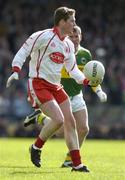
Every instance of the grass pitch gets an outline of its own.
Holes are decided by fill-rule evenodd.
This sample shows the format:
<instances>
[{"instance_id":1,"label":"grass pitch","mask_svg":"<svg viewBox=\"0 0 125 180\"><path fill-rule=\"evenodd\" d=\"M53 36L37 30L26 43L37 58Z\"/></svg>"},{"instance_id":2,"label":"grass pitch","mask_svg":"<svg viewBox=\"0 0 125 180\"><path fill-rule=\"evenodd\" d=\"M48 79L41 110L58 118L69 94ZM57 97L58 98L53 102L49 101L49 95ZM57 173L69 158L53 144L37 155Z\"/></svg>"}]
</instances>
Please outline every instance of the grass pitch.
<instances>
[{"instance_id":1,"label":"grass pitch","mask_svg":"<svg viewBox=\"0 0 125 180\"><path fill-rule=\"evenodd\" d=\"M125 180L125 141L114 141L108 140L104 141L100 140L86 140L84 147L82 147L81 151L82 159L84 156L84 161L91 171L90 173L71 172L71 168L60 168L61 165L65 157L65 153L67 150L64 140L54 139L49 140L45 145L42 154L42 167L38 168L34 167L30 161L28 149L30 144L31 144L35 141L32 139L22 139L14 138L16 139L6 138L1 138L0 141L0 180L58 180Z\"/></svg>"}]
</instances>

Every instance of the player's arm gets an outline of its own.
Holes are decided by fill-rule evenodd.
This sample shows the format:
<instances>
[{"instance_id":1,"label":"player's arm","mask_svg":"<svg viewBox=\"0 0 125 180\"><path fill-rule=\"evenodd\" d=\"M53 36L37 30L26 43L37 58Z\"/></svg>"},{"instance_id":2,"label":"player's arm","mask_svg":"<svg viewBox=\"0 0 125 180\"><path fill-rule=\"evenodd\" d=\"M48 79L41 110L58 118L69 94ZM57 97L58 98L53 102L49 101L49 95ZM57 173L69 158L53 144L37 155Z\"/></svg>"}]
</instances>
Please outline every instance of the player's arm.
<instances>
[{"instance_id":1,"label":"player's arm","mask_svg":"<svg viewBox=\"0 0 125 180\"><path fill-rule=\"evenodd\" d=\"M101 85L99 85L95 87L91 87L94 92L96 93L99 98L101 102L106 102L107 101L107 97L106 93L102 90Z\"/></svg>"},{"instance_id":2,"label":"player's arm","mask_svg":"<svg viewBox=\"0 0 125 180\"><path fill-rule=\"evenodd\" d=\"M92 85L91 82L92 81L87 80L84 74L79 69L76 62L76 58L74 52L75 52L74 50L74 46L72 42L71 41L69 42L70 52L69 56L65 61L65 67L70 76L75 79L78 84L91 85Z\"/></svg>"},{"instance_id":3,"label":"player's arm","mask_svg":"<svg viewBox=\"0 0 125 180\"><path fill-rule=\"evenodd\" d=\"M70 76L75 79L78 84L82 84L87 85L89 84L89 82L81 71L79 70L77 65L76 62L74 53L73 52L70 58L72 58L65 61L65 67Z\"/></svg>"},{"instance_id":4,"label":"player's arm","mask_svg":"<svg viewBox=\"0 0 125 180\"><path fill-rule=\"evenodd\" d=\"M12 70L13 74L8 78L7 82L6 87L9 87L11 84L13 80L17 80L19 79L19 75L18 74L21 70L23 65L26 60L27 57L34 51L38 48L39 48L40 44L39 37L40 37L40 33L35 33L31 35L25 42L16 54L12 62Z\"/></svg>"},{"instance_id":5,"label":"player's arm","mask_svg":"<svg viewBox=\"0 0 125 180\"><path fill-rule=\"evenodd\" d=\"M12 62L12 68L13 72L19 72L22 68L23 65L26 60L27 57L33 52L40 47L41 44L39 43L43 41L39 41L42 39L40 39L42 32L38 32L33 34L32 34L25 42L16 54Z\"/></svg>"}]
</instances>

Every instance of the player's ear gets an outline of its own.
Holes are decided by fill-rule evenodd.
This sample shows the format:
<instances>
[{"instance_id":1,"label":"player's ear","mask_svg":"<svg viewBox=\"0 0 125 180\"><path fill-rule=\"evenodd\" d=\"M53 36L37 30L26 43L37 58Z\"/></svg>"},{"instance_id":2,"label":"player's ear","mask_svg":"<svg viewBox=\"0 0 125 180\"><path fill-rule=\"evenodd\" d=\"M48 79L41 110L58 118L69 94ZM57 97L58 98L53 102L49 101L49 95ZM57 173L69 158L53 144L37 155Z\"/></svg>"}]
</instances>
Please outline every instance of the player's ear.
<instances>
[{"instance_id":1,"label":"player's ear","mask_svg":"<svg viewBox=\"0 0 125 180\"><path fill-rule=\"evenodd\" d=\"M67 22L63 19L61 19L59 23L61 26L65 25L65 22Z\"/></svg>"}]
</instances>

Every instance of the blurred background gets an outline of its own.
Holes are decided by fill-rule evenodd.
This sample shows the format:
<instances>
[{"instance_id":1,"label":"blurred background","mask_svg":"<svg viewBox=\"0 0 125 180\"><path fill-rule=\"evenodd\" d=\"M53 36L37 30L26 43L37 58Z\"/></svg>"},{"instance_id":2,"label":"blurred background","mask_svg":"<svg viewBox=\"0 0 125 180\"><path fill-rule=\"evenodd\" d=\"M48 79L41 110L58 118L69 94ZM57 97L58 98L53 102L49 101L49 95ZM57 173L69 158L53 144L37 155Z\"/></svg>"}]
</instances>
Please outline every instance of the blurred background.
<instances>
[{"instance_id":1,"label":"blurred background","mask_svg":"<svg viewBox=\"0 0 125 180\"><path fill-rule=\"evenodd\" d=\"M28 60L24 65L20 77L20 81L16 82L8 89L6 89L6 82L11 73L11 63L15 54L28 37L33 32L53 27L53 11L60 6L67 6L76 10L76 22L81 27L83 34L83 39L81 45L90 50L94 59L98 59L104 63L106 70L106 75L102 87L106 92L108 96L108 102L103 104L100 103L96 95L88 88L83 89L85 99L88 107L90 131L88 138L120 139L125 139L125 57L125 0L112 0L108 1L102 0L60 0L62 1L54 0L0 0L0 137L35 137L39 132L40 127L36 126L32 126L28 128L23 128L23 121L26 115L27 115L33 111L30 105L27 101L27 89L28 67Z\"/></svg>"}]
</instances>

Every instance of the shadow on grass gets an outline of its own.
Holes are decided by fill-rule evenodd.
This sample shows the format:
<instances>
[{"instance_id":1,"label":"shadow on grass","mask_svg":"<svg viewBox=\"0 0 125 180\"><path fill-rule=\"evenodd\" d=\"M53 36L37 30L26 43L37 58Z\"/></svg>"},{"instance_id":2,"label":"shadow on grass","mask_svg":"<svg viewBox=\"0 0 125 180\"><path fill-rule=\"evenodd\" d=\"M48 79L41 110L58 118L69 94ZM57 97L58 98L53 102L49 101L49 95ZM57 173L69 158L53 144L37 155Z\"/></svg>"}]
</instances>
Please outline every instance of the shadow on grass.
<instances>
[{"instance_id":1,"label":"shadow on grass","mask_svg":"<svg viewBox=\"0 0 125 180\"><path fill-rule=\"evenodd\" d=\"M48 171L20 171L9 173L11 175L24 175L22 174L27 175L31 174L29 175L34 174L32 175L39 174L46 174L51 173L49 174L56 173L63 173L60 171L56 172L58 171L50 171L46 170Z\"/></svg>"},{"instance_id":2,"label":"shadow on grass","mask_svg":"<svg viewBox=\"0 0 125 180\"><path fill-rule=\"evenodd\" d=\"M51 173L49 174L54 173L62 173L66 172L64 173L68 172L67 173L71 171L69 167L68 170L70 171L64 171L67 169L63 169L58 167L51 167L47 168L43 167L45 168L40 168L28 166L17 166L7 165L3 165L1 166L0 167L0 168L4 168L11 169L11 172L9 172L9 175L23 175L24 173L24 175L28 174L26 175L33 174L42 174Z\"/></svg>"},{"instance_id":3,"label":"shadow on grass","mask_svg":"<svg viewBox=\"0 0 125 180\"><path fill-rule=\"evenodd\" d=\"M20 168L18 169L23 168L30 168L32 167L24 166L18 166L14 165L16 166L8 165L0 165L0 168L11 168L9 169L14 168Z\"/></svg>"},{"instance_id":4,"label":"shadow on grass","mask_svg":"<svg viewBox=\"0 0 125 180\"><path fill-rule=\"evenodd\" d=\"M31 174L29 175L34 174L32 175L37 174L46 174L51 173L49 174L57 173L55 174L60 173L64 173L64 171L60 169L61 170L57 170L57 168L54 168L50 170L49 171L47 167L47 169L43 168L45 169L40 168L42 169L38 169L26 170L18 171L14 171L8 174L13 175L24 175L22 174L27 175Z\"/></svg>"}]
</instances>

